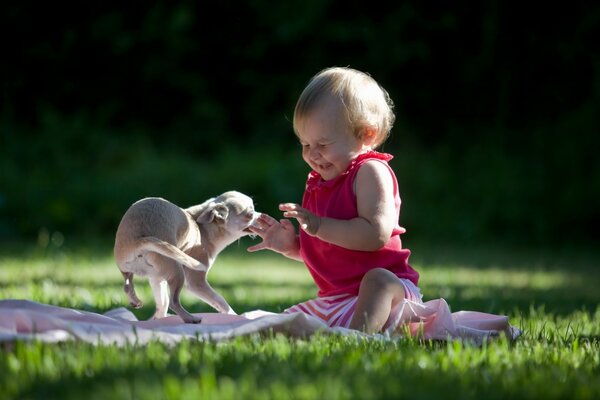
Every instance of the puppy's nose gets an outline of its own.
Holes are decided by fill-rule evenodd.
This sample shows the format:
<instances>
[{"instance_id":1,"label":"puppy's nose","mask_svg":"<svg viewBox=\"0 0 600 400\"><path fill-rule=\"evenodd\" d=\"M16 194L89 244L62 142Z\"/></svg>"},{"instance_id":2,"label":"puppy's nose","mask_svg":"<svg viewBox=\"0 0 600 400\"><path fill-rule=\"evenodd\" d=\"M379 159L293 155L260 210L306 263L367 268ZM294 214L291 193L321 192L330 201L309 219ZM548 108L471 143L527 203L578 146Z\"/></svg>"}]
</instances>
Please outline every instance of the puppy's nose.
<instances>
[{"instance_id":1,"label":"puppy's nose","mask_svg":"<svg viewBox=\"0 0 600 400\"><path fill-rule=\"evenodd\" d=\"M247 221L246 228L243 230L251 235L250 236L254 238L256 235L250 229L250 227L254 225L258 218L260 217L261 213L256 212L252 211L245 214L245 220Z\"/></svg>"},{"instance_id":2,"label":"puppy's nose","mask_svg":"<svg viewBox=\"0 0 600 400\"><path fill-rule=\"evenodd\" d=\"M249 225L250 225L254 224L261 214L261 213L253 211L248 213L249 215Z\"/></svg>"},{"instance_id":3,"label":"puppy's nose","mask_svg":"<svg viewBox=\"0 0 600 400\"><path fill-rule=\"evenodd\" d=\"M252 210L248 210L244 212L242 218L243 216L244 221L246 221L250 226L256 220L257 216L258 213L257 213Z\"/></svg>"}]
</instances>

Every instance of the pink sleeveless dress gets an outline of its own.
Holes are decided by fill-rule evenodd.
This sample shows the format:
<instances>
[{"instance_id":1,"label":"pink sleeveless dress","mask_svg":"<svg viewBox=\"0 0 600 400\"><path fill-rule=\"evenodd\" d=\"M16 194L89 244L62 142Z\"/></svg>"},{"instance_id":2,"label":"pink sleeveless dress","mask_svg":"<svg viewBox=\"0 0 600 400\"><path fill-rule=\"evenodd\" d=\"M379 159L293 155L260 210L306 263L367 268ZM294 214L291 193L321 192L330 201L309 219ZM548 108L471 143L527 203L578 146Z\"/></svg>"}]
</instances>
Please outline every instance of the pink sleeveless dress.
<instances>
[{"instance_id":1,"label":"pink sleeveless dress","mask_svg":"<svg viewBox=\"0 0 600 400\"><path fill-rule=\"evenodd\" d=\"M402 248L400 235L406 231L396 223L387 245L376 251L361 251L351 250L325 242L300 230L300 253L318 288L318 298L288 308L285 312L302 312L318 317L329 325L347 327L351 321L361 281L366 272L375 268L385 268L399 277L404 285L407 298L411 300L421 302L421 296L417 286L419 275L408 263L410 250ZM351 219L358 216L356 197L353 188L354 181L359 168L366 162L375 160L385 165L393 178L397 221L400 213L400 199L397 180L393 171L387 162L393 157L388 154L371 151L359 155L340 176L328 181L323 180L319 174L314 171L309 174L303 198L302 206L319 216L341 219Z\"/></svg>"}]
</instances>

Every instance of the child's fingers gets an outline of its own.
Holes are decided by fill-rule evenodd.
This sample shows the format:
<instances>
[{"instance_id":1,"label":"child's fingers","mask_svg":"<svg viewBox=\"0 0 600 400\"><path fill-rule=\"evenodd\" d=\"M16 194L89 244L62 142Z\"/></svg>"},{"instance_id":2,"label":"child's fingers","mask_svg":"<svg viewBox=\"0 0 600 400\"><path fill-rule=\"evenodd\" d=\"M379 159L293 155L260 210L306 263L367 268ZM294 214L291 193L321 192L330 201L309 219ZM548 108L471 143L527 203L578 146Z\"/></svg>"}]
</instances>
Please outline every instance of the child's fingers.
<instances>
[{"instance_id":1,"label":"child's fingers","mask_svg":"<svg viewBox=\"0 0 600 400\"><path fill-rule=\"evenodd\" d=\"M303 208L298 204L294 203L283 203L279 205L279 209L282 211L293 211L298 210Z\"/></svg>"},{"instance_id":2,"label":"child's fingers","mask_svg":"<svg viewBox=\"0 0 600 400\"><path fill-rule=\"evenodd\" d=\"M283 213L283 216L287 218L299 218L299 213L295 211L287 211Z\"/></svg>"},{"instance_id":3,"label":"child's fingers","mask_svg":"<svg viewBox=\"0 0 600 400\"><path fill-rule=\"evenodd\" d=\"M247 250L249 252L254 252L262 250L268 248L264 245L264 241L260 243L259 244L248 247Z\"/></svg>"},{"instance_id":4,"label":"child's fingers","mask_svg":"<svg viewBox=\"0 0 600 400\"><path fill-rule=\"evenodd\" d=\"M309 213L306 209L295 203L284 203L279 205L280 210L284 211L284 217L297 219L301 224L305 224L309 217Z\"/></svg>"},{"instance_id":5,"label":"child's fingers","mask_svg":"<svg viewBox=\"0 0 600 400\"><path fill-rule=\"evenodd\" d=\"M277 223L277 220L271 216L267 214L262 213L258 219L258 222L263 223L269 226L273 225L273 224Z\"/></svg>"},{"instance_id":6,"label":"child's fingers","mask_svg":"<svg viewBox=\"0 0 600 400\"><path fill-rule=\"evenodd\" d=\"M294 229L294 227L290 220L286 219L281 219L280 222L282 226L285 230Z\"/></svg>"},{"instance_id":7,"label":"child's fingers","mask_svg":"<svg viewBox=\"0 0 600 400\"><path fill-rule=\"evenodd\" d=\"M248 229L253 233L258 235L262 238L264 237L264 233L265 229L263 227L255 226L250 226Z\"/></svg>"},{"instance_id":8,"label":"child's fingers","mask_svg":"<svg viewBox=\"0 0 600 400\"><path fill-rule=\"evenodd\" d=\"M301 223L305 223L309 216L305 209L297 209L299 210L289 211L285 211L283 215L287 218L292 218L296 219Z\"/></svg>"},{"instance_id":9,"label":"child's fingers","mask_svg":"<svg viewBox=\"0 0 600 400\"><path fill-rule=\"evenodd\" d=\"M263 238L264 233L279 222L275 219L265 214L262 214L249 228L251 232L258 234Z\"/></svg>"},{"instance_id":10,"label":"child's fingers","mask_svg":"<svg viewBox=\"0 0 600 400\"><path fill-rule=\"evenodd\" d=\"M250 228L250 229L255 228L261 230L266 230L278 222L277 221L276 219L266 214L261 214L254 222Z\"/></svg>"}]
</instances>

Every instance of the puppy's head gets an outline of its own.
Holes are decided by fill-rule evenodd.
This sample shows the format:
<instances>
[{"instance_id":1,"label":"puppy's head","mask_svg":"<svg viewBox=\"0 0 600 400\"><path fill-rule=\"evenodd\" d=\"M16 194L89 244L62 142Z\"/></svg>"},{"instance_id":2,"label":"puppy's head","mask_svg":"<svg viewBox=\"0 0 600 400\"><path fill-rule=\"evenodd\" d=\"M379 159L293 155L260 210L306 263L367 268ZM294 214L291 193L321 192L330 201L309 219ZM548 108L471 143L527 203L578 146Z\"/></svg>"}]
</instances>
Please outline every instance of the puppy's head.
<instances>
[{"instance_id":1,"label":"puppy's head","mask_svg":"<svg viewBox=\"0 0 600 400\"><path fill-rule=\"evenodd\" d=\"M253 234L248 228L255 222L260 213L255 212L252 199L248 196L236 191L228 191L215 198L208 201L204 210L197 216L197 222L201 224L206 224L211 223L216 224L233 236L240 237Z\"/></svg>"}]
</instances>

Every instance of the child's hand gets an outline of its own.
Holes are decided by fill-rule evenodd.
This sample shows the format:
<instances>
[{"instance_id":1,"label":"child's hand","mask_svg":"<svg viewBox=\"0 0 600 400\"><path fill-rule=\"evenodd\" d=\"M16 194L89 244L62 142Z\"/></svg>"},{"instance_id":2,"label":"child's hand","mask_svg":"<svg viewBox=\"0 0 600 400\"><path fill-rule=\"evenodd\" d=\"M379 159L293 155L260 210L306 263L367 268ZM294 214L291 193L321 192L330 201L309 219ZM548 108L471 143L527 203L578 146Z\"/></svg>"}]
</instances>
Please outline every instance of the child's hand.
<instances>
[{"instance_id":1,"label":"child's hand","mask_svg":"<svg viewBox=\"0 0 600 400\"><path fill-rule=\"evenodd\" d=\"M311 212L297 204L293 203L286 203L278 205L280 210L284 211L284 217L297 219L301 228L307 233L312 236L316 235L319 229L321 222L321 218L317 216Z\"/></svg>"},{"instance_id":2,"label":"child's hand","mask_svg":"<svg viewBox=\"0 0 600 400\"><path fill-rule=\"evenodd\" d=\"M249 229L254 233L261 237L262 242L256 245L249 247L247 250L251 252L267 249L272 250L292 258L297 258L298 248L298 244L295 229L291 221L284 219L278 221L274 218L266 214L262 213L255 222Z\"/></svg>"}]
</instances>

